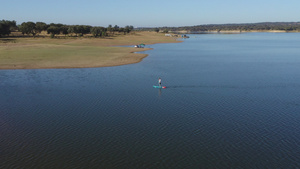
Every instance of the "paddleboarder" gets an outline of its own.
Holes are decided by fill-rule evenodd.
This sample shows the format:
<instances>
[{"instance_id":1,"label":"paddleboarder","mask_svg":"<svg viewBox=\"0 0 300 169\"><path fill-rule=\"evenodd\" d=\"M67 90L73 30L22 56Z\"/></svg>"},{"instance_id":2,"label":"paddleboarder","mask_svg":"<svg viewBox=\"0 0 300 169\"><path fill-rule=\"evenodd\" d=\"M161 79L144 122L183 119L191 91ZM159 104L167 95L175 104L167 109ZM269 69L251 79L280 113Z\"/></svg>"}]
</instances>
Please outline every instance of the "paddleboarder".
<instances>
[{"instance_id":1,"label":"paddleboarder","mask_svg":"<svg viewBox=\"0 0 300 169\"><path fill-rule=\"evenodd\" d=\"M159 78L158 81L159 86L161 86L161 78Z\"/></svg>"}]
</instances>

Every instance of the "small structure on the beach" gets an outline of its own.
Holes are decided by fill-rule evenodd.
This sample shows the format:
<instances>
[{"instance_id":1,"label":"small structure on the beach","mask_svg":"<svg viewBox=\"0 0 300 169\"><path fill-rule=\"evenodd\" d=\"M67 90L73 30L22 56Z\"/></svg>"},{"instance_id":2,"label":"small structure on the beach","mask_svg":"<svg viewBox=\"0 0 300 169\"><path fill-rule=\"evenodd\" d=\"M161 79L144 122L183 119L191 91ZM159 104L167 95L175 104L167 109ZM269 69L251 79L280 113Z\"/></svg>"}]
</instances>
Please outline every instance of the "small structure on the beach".
<instances>
[{"instance_id":1,"label":"small structure on the beach","mask_svg":"<svg viewBox=\"0 0 300 169\"><path fill-rule=\"evenodd\" d=\"M185 35L180 36L183 38L189 38L189 36Z\"/></svg>"},{"instance_id":2,"label":"small structure on the beach","mask_svg":"<svg viewBox=\"0 0 300 169\"><path fill-rule=\"evenodd\" d=\"M140 45L136 45L133 47L138 48L144 48L145 46L145 44L138 44Z\"/></svg>"}]
</instances>

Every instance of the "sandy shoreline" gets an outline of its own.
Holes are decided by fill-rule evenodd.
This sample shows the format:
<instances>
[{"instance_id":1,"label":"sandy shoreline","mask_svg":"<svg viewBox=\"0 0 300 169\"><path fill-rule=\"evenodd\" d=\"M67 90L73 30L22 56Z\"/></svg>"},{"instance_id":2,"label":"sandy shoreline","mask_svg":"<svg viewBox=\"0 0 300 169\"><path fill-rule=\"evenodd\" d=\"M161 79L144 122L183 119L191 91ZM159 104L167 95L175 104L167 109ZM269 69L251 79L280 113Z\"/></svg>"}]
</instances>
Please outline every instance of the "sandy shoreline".
<instances>
[{"instance_id":1,"label":"sandy shoreline","mask_svg":"<svg viewBox=\"0 0 300 169\"><path fill-rule=\"evenodd\" d=\"M67 62L69 63L63 62L54 62L48 61L41 63L42 62L37 63L33 62L31 63L21 64L15 63L17 64L0 64L0 70L3 69L57 69L78 68L86 68L107 67L118 66L137 63L141 62L144 58L148 56L148 54L144 54L134 53L144 51L151 50L154 48L143 48L143 50L134 50L130 52L126 53L119 57L111 60L102 61L95 58L96 59L85 61L81 61Z\"/></svg>"},{"instance_id":2,"label":"sandy shoreline","mask_svg":"<svg viewBox=\"0 0 300 169\"><path fill-rule=\"evenodd\" d=\"M165 37L164 34L152 32L138 32L130 35L120 36L105 39L95 38L69 38L61 39L39 38L14 38L11 43L0 43L0 69L46 69L69 68L81 68L104 67L118 66L137 63L141 61L149 55L145 54L134 53L148 50L152 50L152 48L133 48L134 45L143 43L147 45L161 43L178 43L179 41L172 37ZM130 47L120 47L125 45Z\"/></svg>"}]
</instances>

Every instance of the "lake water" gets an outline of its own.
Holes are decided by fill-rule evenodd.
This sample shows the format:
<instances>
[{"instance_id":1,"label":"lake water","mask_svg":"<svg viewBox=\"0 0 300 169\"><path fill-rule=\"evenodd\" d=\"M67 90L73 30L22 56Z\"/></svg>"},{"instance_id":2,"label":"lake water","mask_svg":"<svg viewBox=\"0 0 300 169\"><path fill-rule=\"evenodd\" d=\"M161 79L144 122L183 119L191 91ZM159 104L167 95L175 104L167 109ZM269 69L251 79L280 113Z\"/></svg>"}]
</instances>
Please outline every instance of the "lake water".
<instances>
[{"instance_id":1,"label":"lake water","mask_svg":"<svg viewBox=\"0 0 300 169\"><path fill-rule=\"evenodd\" d=\"M141 63L116 67L75 69L13 70L0 70L0 168L125 168L156 168L185 169L202 168L300 168L300 33L248 33L244 34L214 34L192 35L182 43L149 45L155 50L143 52L149 54ZM153 89L160 76L167 89Z\"/></svg>"}]
</instances>

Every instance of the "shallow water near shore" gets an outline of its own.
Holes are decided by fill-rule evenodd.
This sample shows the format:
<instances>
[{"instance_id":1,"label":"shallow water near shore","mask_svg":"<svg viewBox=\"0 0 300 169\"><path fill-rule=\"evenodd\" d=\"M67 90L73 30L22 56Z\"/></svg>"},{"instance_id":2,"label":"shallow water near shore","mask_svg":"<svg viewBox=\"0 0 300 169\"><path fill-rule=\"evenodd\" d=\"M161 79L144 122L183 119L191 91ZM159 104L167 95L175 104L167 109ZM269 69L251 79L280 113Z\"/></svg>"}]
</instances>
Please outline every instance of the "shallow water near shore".
<instances>
[{"instance_id":1,"label":"shallow water near shore","mask_svg":"<svg viewBox=\"0 0 300 169\"><path fill-rule=\"evenodd\" d=\"M0 70L0 168L140 168L292 168L300 168L299 152L300 140L300 33L246 33L244 34L214 34L192 35L182 43L149 45L153 50L142 52L150 55L140 63L114 67L77 69L8 70ZM166 89L154 89L160 76Z\"/></svg>"}]
</instances>

